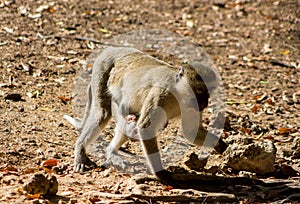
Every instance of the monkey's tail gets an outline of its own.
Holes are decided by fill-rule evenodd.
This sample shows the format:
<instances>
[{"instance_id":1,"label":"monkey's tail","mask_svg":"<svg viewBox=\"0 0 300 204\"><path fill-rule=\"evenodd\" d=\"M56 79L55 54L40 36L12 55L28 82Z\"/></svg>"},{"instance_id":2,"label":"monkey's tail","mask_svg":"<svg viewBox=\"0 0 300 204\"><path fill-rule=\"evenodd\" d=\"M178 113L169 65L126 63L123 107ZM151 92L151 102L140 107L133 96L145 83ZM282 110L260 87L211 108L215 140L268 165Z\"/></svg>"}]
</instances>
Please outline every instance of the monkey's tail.
<instances>
[{"instance_id":1,"label":"monkey's tail","mask_svg":"<svg viewBox=\"0 0 300 204\"><path fill-rule=\"evenodd\" d=\"M82 130L85 123L89 115L91 106L92 98L91 84L89 84L87 90L87 100L85 109L83 118L82 120L78 120L68 115L64 115L63 118L67 120L70 124L74 126L77 131L81 131Z\"/></svg>"},{"instance_id":2,"label":"monkey's tail","mask_svg":"<svg viewBox=\"0 0 300 204\"><path fill-rule=\"evenodd\" d=\"M81 121L80 120L76 120L76 119L68 115L63 115L64 120L65 119L72 125L77 129L75 130L79 130L81 127Z\"/></svg>"}]
</instances>

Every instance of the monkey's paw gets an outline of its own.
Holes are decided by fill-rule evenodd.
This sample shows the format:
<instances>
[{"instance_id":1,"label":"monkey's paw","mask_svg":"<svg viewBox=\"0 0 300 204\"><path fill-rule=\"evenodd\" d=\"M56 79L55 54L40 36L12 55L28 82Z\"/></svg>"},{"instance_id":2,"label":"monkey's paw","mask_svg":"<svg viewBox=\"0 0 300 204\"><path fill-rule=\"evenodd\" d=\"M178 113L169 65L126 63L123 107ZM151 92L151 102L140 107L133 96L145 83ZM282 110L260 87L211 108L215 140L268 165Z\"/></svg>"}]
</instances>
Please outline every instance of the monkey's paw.
<instances>
[{"instance_id":1,"label":"monkey's paw","mask_svg":"<svg viewBox=\"0 0 300 204\"><path fill-rule=\"evenodd\" d=\"M128 165L129 167L129 165L128 161L127 161L120 156L115 154L113 155L112 155L100 166L108 168L111 165L115 167L116 168L120 168L125 169Z\"/></svg>"},{"instance_id":2,"label":"monkey's paw","mask_svg":"<svg viewBox=\"0 0 300 204\"><path fill-rule=\"evenodd\" d=\"M79 156L75 156L74 167L74 172L78 172L83 173L83 172L91 169L97 167L97 164L90 160L86 154L83 154Z\"/></svg>"}]
</instances>

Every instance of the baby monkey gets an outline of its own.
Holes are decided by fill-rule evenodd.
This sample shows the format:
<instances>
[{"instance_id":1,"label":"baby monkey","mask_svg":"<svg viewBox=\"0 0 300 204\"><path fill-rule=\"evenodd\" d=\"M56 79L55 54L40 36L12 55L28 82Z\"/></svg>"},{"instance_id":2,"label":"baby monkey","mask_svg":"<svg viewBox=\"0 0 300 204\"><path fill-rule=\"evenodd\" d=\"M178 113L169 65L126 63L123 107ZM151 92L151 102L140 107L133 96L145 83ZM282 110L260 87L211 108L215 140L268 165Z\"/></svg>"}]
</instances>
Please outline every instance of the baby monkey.
<instances>
[{"instance_id":1,"label":"baby monkey","mask_svg":"<svg viewBox=\"0 0 300 204\"><path fill-rule=\"evenodd\" d=\"M209 92L217 86L218 82L215 73L205 66L199 66L198 62L194 64L186 64L178 69L164 62L154 58L134 48L114 47L108 47L98 56L93 66L92 78L87 91L87 101L83 119L78 121L67 115L64 116L69 122L75 126L79 134L75 147L75 156L74 171L84 171L86 166L92 163L86 154L86 148L100 133L114 114L116 120L116 124L114 136L107 148L107 159L104 165L110 164L120 160L118 153L119 148L130 138L140 142L146 159L151 172L155 175L163 182L168 183L172 183L172 177L170 173L163 168L156 137L158 131L164 128L169 119L181 116L182 131L187 140L197 145L203 145L215 148L219 153L223 153L227 147L225 143L215 135L205 129L202 125L202 110L208 106Z\"/></svg>"}]
</instances>

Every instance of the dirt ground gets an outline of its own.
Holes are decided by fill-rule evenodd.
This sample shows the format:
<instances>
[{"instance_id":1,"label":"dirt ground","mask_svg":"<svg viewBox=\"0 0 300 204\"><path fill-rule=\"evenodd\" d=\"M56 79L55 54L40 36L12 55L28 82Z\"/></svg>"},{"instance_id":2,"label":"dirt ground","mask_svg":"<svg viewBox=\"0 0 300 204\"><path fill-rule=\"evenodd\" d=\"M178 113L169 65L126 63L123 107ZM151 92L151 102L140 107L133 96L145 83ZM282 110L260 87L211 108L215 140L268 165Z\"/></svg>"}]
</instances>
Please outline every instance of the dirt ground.
<instances>
[{"instance_id":1,"label":"dirt ground","mask_svg":"<svg viewBox=\"0 0 300 204\"><path fill-rule=\"evenodd\" d=\"M120 172L113 168L105 169L97 168L83 174L73 173L73 150L77 135L74 128L62 118L63 114L73 114L71 99L73 92L73 81L80 72L87 57L105 41L119 34L140 29L154 29L167 30L188 37L201 46L210 56L221 75L226 94L226 112L230 125L225 129L223 137L228 140L239 135L245 135L256 140L268 140L273 142L277 149L275 165L277 170L271 174L254 176L265 181L276 182L286 178L296 186L300 186L299 174L300 170L300 54L300 3L296 0L263 1L259 0L214 1L196 0L139 1L135 0L109 1L86 0L82 1L0 0L0 167L0 203L147 203L232 202L250 203L255 202L296 202L300 200L298 188L290 188L285 185L284 191L255 188L242 182L236 185L226 180L224 187L220 188L221 182L200 184L198 178L182 188L166 186L150 178L140 184L136 175ZM22 192L22 187L36 172L47 172L57 177L59 189L55 196L29 195ZM193 175L221 176L223 178L241 178L239 172L226 168L219 163L216 171L193 171ZM179 132L176 120L161 133L176 136ZM40 165L49 159L59 162L58 166L50 170ZM180 161L172 165L177 171L192 172ZM104 132L109 139L113 127L109 126Z\"/></svg>"}]
</instances>

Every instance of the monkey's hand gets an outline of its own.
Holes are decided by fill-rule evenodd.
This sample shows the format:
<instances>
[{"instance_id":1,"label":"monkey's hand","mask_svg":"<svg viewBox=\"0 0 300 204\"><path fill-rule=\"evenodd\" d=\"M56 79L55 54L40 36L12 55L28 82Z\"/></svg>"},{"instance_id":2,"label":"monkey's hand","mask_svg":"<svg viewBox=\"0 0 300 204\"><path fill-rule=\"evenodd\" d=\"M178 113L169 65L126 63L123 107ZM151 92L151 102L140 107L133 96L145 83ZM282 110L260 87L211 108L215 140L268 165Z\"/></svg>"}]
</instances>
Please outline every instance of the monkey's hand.
<instances>
[{"instance_id":1,"label":"monkey's hand","mask_svg":"<svg viewBox=\"0 0 300 204\"><path fill-rule=\"evenodd\" d=\"M129 163L119 155L116 153L111 153L111 154L107 159L101 166L104 167L108 168L111 164L112 165L117 168L120 168L125 169L128 165L129 167Z\"/></svg>"},{"instance_id":2,"label":"monkey's hand","mask_svg":"<svg viewBox=\"0 0 300 204\"><path fill-rule=\"evenodd\" d=\"M90 160L86 154L84 149L83 147L79 153L78 152L77 154L75 150L74 168L74 172L79 172L81 173L90 169L93 168L97 167L97 164Z\"/></svg>"}]
</instances>

